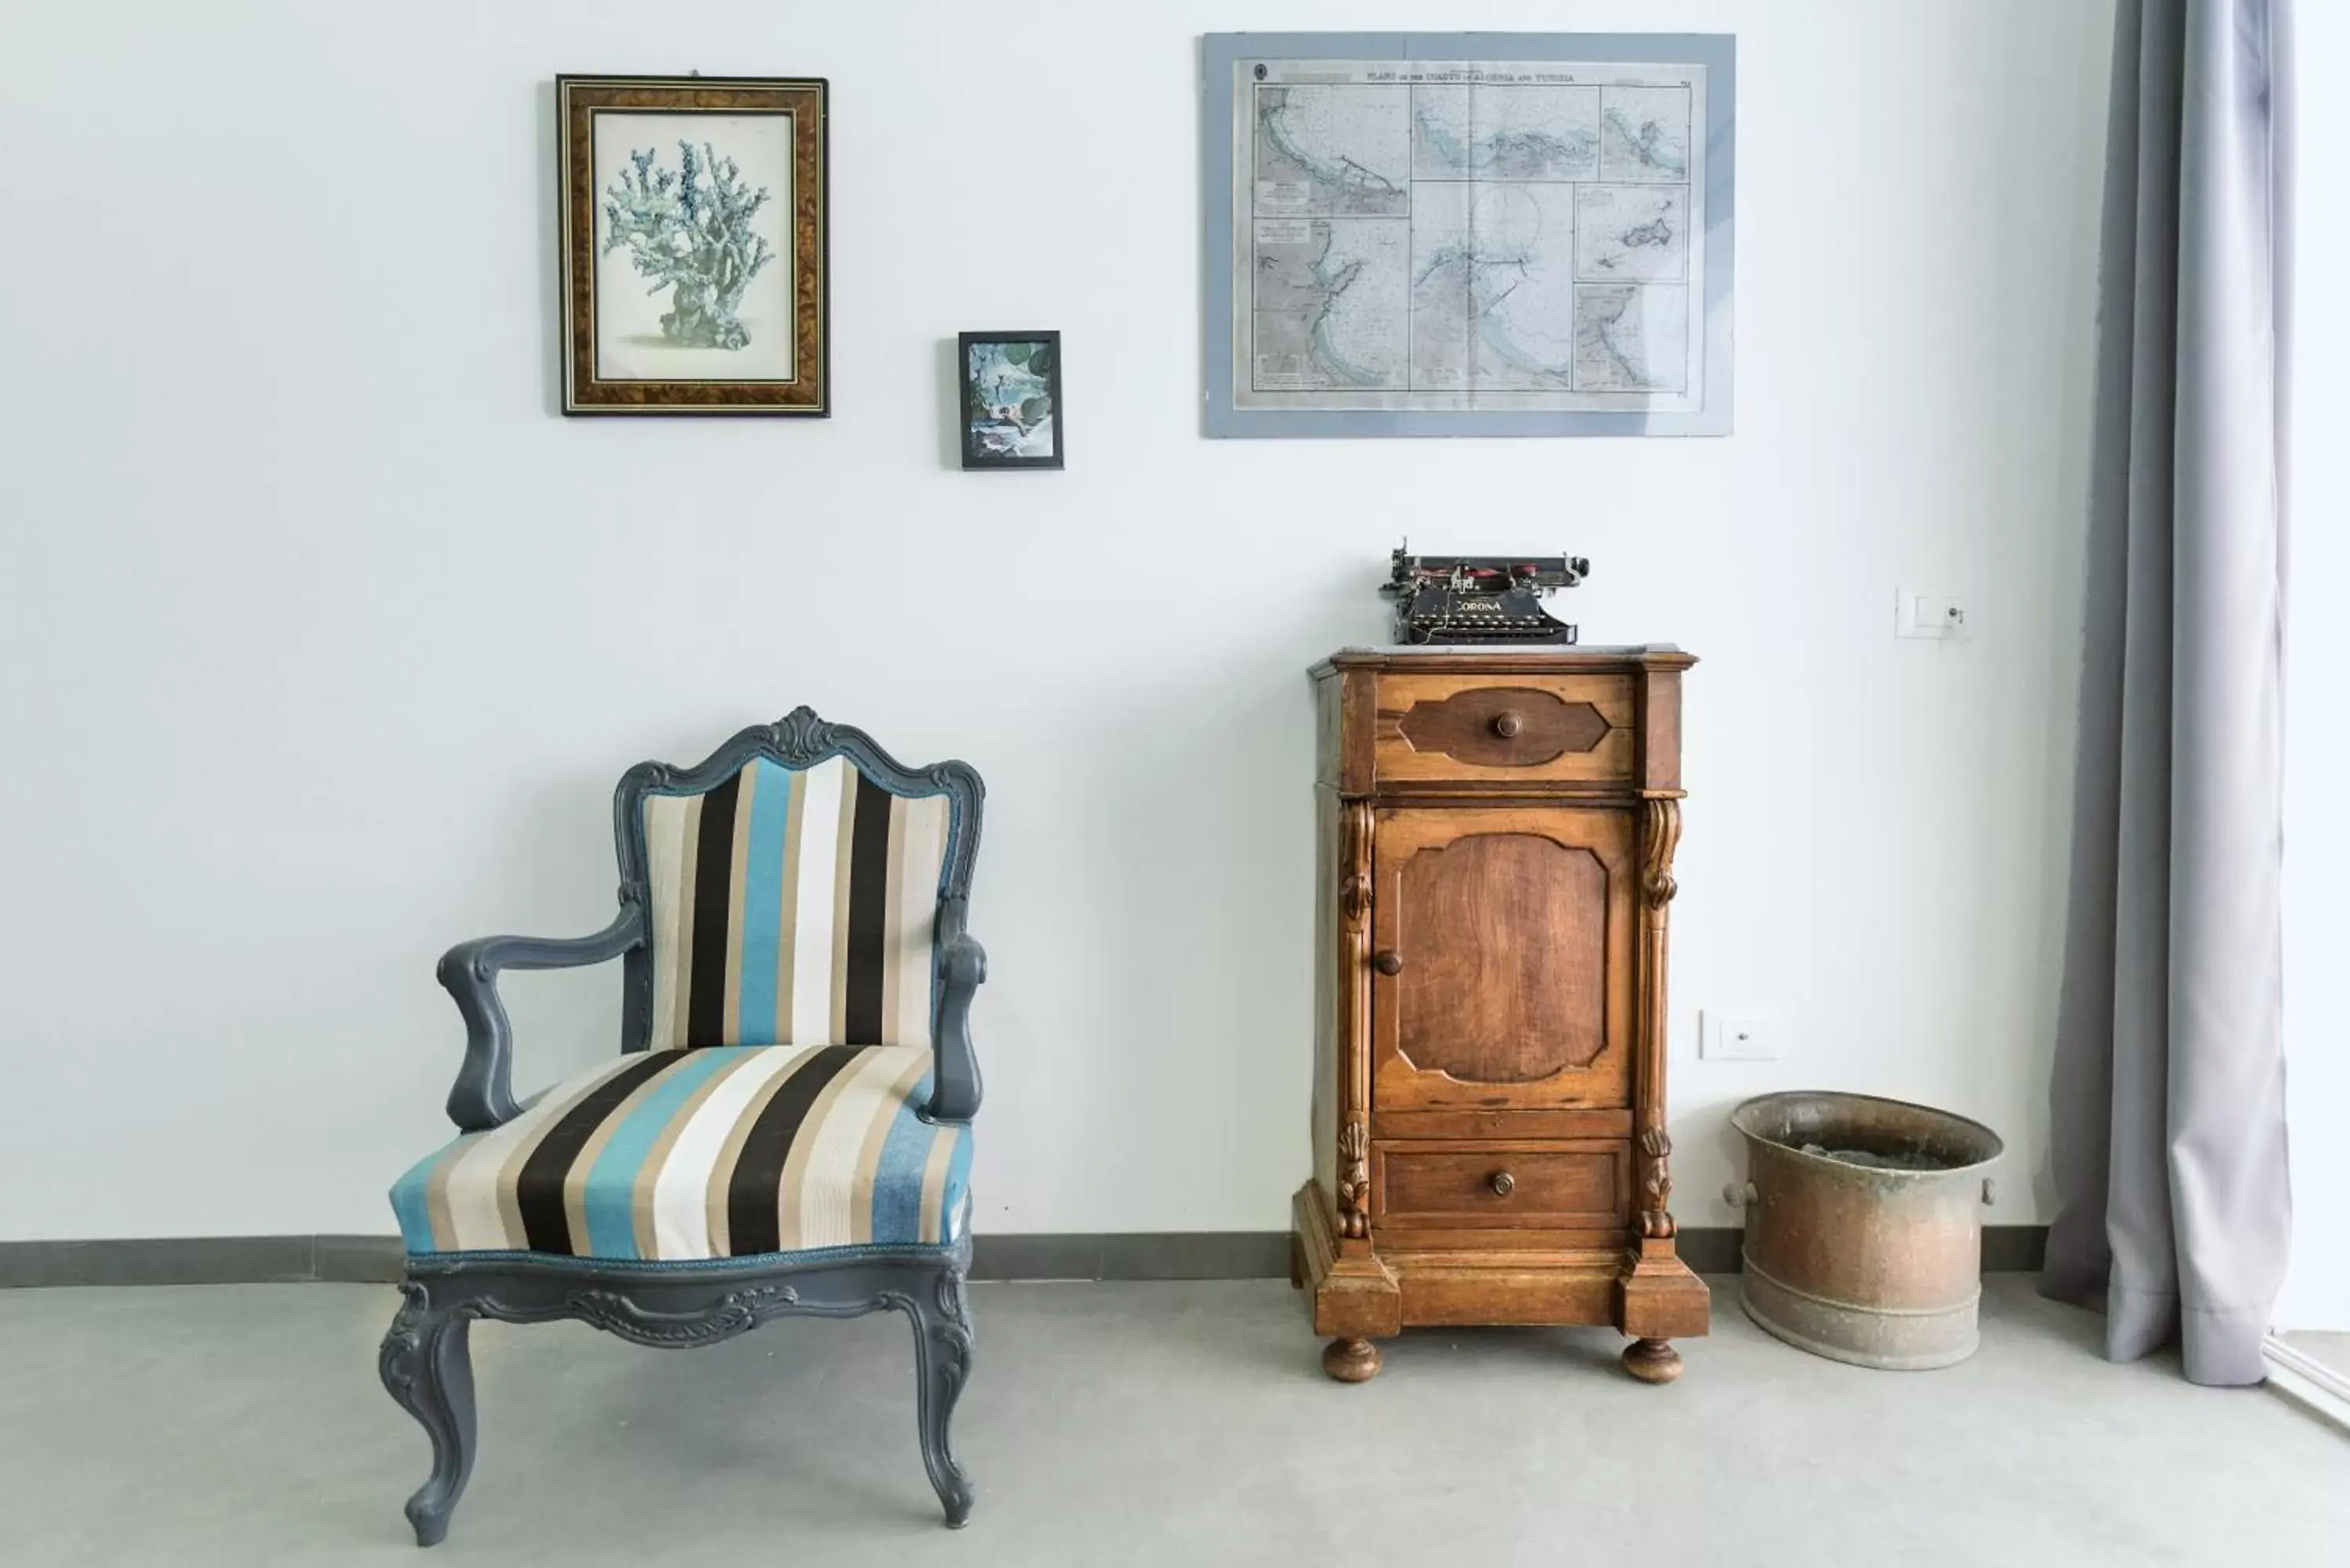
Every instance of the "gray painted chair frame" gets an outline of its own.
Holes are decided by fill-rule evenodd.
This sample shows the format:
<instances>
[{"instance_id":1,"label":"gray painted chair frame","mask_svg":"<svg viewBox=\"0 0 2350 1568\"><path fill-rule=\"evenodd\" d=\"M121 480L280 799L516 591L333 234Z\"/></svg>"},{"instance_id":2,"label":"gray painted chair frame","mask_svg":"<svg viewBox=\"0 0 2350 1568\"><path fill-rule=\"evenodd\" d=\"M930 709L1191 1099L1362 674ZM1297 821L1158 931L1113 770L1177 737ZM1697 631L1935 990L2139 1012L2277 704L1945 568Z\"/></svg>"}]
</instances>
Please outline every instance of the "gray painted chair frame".
<instances>
[{"instance_id":1,"label":"gray painted chair frame","mask_svg":"<svg viewBox=\"0 0 2350 1568\"><path fill-rule=\"evenodd\" d=\"M713 1345L781 1315L849 1317L888 1309L905 1313L916 1332L919 1435L924 1463L951 1528L967 1522L974 1492L949 1442L951 1413L972 1366L974 1341L966 1302L971 1236L967 1211L954 1247L861 1247L702 1262L628 1262L519 1251L413 1255L406 1263L402 1304L382 1344L379 1368L388 1392L421 1424L432 1441L432 1474L405 1506L420 1546L440 1542L470 1475L476 1440L468 1334L476 1317L519 1324L577 1319L639 1345L675 1347ZM620 880L618 918L601 933L570 940L500 935L459 944L442 960L437 972L468 1025L466 1053L447 1106L461 1131L488 1130L520 1112L511 1089L511 1025L495 987L502 970L565 968L623 959L623 1050L642 1052L650 1044L652 974L642 804L648 794L704 792L759 756L797 769L842 754L873 783L896 794L948 796L951 816L934 943L933 1094L922 1115L932 1121L968 1122L979 1109L982 1084L968 1033L969 1005L986 971L983 950L965 931L969 888L980 836L983 786L974 769L957 760L910 770L855 727L829 724L803 706L774 724L744 729L694 768L642 763L622 776L613 802Z\"/></svg>"}]
</instances>

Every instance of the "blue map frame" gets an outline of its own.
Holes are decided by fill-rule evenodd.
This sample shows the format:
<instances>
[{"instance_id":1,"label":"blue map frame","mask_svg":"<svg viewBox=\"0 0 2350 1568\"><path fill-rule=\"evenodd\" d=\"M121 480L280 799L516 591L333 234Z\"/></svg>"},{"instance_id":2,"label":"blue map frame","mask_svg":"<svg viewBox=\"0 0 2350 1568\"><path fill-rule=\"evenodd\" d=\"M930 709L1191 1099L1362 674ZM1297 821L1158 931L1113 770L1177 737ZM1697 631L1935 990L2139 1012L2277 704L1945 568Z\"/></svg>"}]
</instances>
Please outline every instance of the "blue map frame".
<instances>
[{"instance_id":1,"label":"blue map frame","mask_svg":"<svg viewBox=\"0 0 2350 1568\"><path fill-rule=\"evenodd\" d=\"M1206 432L1210 437L1316 437L1534 435L1724 435L1731 431L1734 211L1735 38L1732 35L1432 33L1242 33L1205 35L1202 130L1205 292ZM1283 59L1362 62L1367 66L1427 61L1650 64L1704 67L1702 296L1693 315L1702 368L1699 407L1679 409L1484 409L1451 410L1241 407L1235 382L1235 73L1241 63Z\"/></svg>"}]
</instances>

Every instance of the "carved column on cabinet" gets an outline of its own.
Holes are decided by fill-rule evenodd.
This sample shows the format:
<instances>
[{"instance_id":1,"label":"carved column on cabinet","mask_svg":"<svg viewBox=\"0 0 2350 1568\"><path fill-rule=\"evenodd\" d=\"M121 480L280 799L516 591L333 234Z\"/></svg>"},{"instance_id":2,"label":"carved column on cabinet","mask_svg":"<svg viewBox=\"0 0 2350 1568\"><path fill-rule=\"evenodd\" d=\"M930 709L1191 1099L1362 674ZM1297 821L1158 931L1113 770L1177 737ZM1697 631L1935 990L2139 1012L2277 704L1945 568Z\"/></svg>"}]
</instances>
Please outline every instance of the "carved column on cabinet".
<instances>
[{"instance_id":1,"label":"carved column on cabinet","mask_svg":"<svg viewBox=\"0 0 2350 1568\"><path fill-rule=\"evenodd\" d=\"M1642 846L1643 957L1638 1089L1639 1172L1642 1205L1638 1221L1644 1256L1652 1242L1664 1242L1663 1251L1669 1253L1677 1228L1669 1211L1671 1141L1665 1125L1665 1082L1668 1033L1669 909L1677 888L1671 867L1681 827L1678 798L1649 798L1645 802Z\"/></svg>"},{"instance_id":2,"label":"carved column on cabinet","mask_svg":"<svg viewBox=\"0 0 2350 1568\"><path fill-rule=\"evenodd\" d=\"M1340 1077L1336 1199L1340 1237L1355 1241L1367 1239L1371 1203L1369 1172L1369 1049L1371 908L1373 890L1373 813L1368 801L1350 800L1342 803L1342 851L1340 904L1343 924Z\"/></svg>"},{"instance_id":3,"label":"carved column on cabinet","mask_svg":"<svg viewBox=\"0 0 2350 1568\"><path fill-rule=\"evenodd\" d=\"M1633 1263L1623 1281L1622 1324L1634 1339L1621 1357L1627 1373L1647 1383L1667 1383L1679 1376L1683 1360L1669 1341L1683 1322L1704 1322L1703 1288L1677 1259L1676 1225L1669 1209L1671 1141L1666 1123L1669 906L1678 889L1672 867L1680 831L1679 794L1647 795L1642 807L1642 930L1636 1106L1636 1152L1639 1191L1638 1236Z\"/></svg>"},{"instance_id":4,"label":"carved column on cabinet","mask_svg":"<svg viewBox=\"0 0 2350 1568\"><path fill-rule=\"evenodd\" d=\"M1398 1287L1394 1274L1375 1252L1370 1238L1371 1210L1370 1063L1374 814L1368 799L1341 799L1337 905L1340 922L1336 1003L1335 1235L1330 1238L1328 1266L1315 1290L1315 1319L1319 1329L1335 1336L1324 1352L1323 1367L1336 1380L1360 1383L1377 1375L1382 1358L1372 1338L1394 1334L1400 1327Z\"/></svg>"}]
</instances>

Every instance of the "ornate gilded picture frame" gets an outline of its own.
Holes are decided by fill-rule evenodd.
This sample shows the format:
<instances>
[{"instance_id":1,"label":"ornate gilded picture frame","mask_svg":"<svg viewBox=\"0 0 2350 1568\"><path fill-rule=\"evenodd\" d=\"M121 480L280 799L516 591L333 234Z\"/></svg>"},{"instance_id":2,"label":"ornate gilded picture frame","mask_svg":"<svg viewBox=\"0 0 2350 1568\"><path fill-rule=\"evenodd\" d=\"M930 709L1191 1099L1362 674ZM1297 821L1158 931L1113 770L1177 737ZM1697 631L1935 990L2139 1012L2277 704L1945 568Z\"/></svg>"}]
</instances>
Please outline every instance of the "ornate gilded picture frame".
<instances>
[{"instance_id":1,"label":"ornate gilded picture frame","mask_svg":"<svg viewBox=\"0 0 2350 1568\"><path fill-rule=\"evenodd\" d=\"M827 85L824 79L563 76L556 78L565 413L828 414Z\"/></svg>"}]
</instances>

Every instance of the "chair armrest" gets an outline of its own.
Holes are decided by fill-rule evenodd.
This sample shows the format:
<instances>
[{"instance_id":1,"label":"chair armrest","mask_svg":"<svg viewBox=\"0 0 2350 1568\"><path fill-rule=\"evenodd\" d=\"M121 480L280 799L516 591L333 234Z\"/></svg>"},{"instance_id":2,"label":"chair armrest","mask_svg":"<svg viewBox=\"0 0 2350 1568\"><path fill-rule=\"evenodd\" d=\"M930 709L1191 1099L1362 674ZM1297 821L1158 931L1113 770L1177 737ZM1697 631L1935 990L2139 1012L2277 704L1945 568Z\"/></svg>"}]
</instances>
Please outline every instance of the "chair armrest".
<instances>
[{"instance_id":1,"label":"chair armrest","mask_svg":"<svg viewBox=\"0 0 2350 1568\"><path fill-rule=\"evenodd\" d=\"M446 1105L450 1117L462 1131L489 1130L512 1118L520 1109L511 1091L511 1024L496 989L496 976L504 970L580 967L603 962L642 945L645 936L642 905L625 903L610 926L595 935L569 940L494 935L460 943L442 957L437 978L455 1001L468 1030L465 1057Z\"/></svg>"},{"instance_id":2,"label":"chair armrest","mask_svg":"<svg viewBox=\"0 0 2350 1568\"><path fill-rule=\"evenodd\" d=\"M935 928L941 1000L935 1051L932 1094L925 1114L936 1121L968 1121L975 1115L981 1100L982 1085L978 1064L968 1034L968 1014L976 989L986 978L985 950L966 932L967 901L961 898L941 899Z\"/></svg>"}]
</instances>

